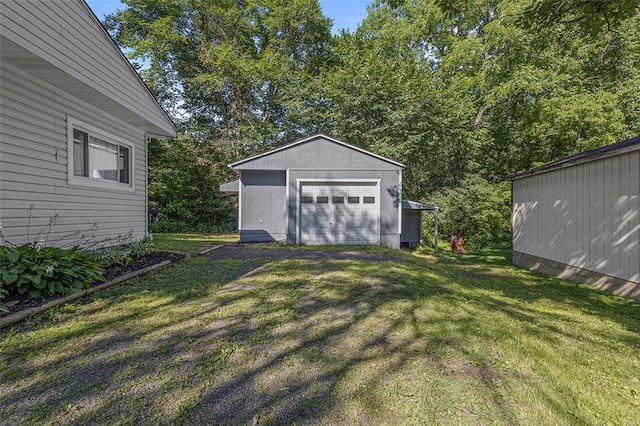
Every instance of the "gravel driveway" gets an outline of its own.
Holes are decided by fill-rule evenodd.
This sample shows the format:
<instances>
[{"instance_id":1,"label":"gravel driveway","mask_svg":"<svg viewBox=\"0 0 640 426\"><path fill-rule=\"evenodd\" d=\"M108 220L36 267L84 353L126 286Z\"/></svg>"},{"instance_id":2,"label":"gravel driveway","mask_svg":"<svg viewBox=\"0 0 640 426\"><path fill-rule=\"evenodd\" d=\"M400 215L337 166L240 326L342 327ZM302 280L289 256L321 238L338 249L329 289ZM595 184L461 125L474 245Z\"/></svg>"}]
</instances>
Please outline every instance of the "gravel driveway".
<instances>
[{"instance_id":1,"label":"gravel driveway","mask_svg":"<svg viewBox=\"0 0 640 426\"><path fill-rule=\"evenodd\" d=\"M406 263L406 259L400 256L395 256L390 254L361 251L333 249L314 250L306 247L302 248L293 246L275 247L271 244L226 244L203 255L204 256L211 259L293 259L316 260L357 260L378 261L393 260Z\"/></svg>"}]
</instances>

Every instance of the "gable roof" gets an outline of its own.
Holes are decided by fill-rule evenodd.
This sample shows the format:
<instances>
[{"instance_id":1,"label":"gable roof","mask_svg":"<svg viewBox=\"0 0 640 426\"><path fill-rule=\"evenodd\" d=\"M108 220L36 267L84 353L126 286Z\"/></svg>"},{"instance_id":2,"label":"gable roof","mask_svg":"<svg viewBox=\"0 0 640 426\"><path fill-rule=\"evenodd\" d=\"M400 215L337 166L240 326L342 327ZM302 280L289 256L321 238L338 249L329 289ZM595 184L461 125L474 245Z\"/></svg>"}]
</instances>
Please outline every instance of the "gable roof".
<instances>
[{"instance_id":1,"label":"gable roof","mask_svg":"<svg viewBox=\"0 0 640 426\"><path fill-rule=\"evenodd\" d=\"M228 165L233 169L237 168L237 167L281 152L295 148L314 141L323 139L330 142L346 148L363 154L390 164L402 168L406 167L400 163L381 156L363 149L343 142L331 137L321 134L317 134L312 136L305 138L284 146L235 162Z\"/></svg>"},{"instance_id":2,"label":"gable roof","mask_svg":"<svg viewBox=\"0 0 640 426\"><path fill-rule=\"evenodd\" d=\"M502 181L511 181L535 175L546 172L576 165L633 151L640 150L640 137L638 137L598 148L581 153L550 163L528 170L516 173L503 178Z\"/></svg>"},{"instance_id":3,"label":"gable roof","mask_svg":"<svg viewBox=\"0 0 640 426\"><path fill-rule=\"evenodd\" d=\"M84 0L51 1L37 0L28 2L12 1L3 3L0 9L0 54L2 59L14 64L45 81L136 127L158 136L177 136L177 130L174 124Z\"/></svg>"}]
</instances>

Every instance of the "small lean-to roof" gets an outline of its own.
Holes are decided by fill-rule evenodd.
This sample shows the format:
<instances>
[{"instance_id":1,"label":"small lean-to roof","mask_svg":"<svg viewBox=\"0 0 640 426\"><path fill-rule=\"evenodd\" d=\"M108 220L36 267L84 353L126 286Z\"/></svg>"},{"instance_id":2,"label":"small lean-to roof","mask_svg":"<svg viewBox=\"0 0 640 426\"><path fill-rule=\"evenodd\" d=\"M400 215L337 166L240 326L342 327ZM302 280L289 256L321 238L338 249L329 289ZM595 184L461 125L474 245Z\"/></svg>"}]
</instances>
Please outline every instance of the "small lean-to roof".
<instances>
[{"instance_id":1,"label":"small lean-to roof","mask_svg":"<svg viewBox=\"0 0 640 426\"><path fill-rule=\"evenodd\" d=\"M602 147L581 153L538 167L510 175L502 179L504 181L511 181L535 175L546 172L576 165L633 151L640 150L640 137L638 137Z\"/></svg>"},{"instance_id":2,"label":"small lean-to roof","mask_svg":"<svg viewBox=\"0 0 640 426\"><path fill-rule=\"evenodd\" d=\"M407 200L403 200L402 203L402 209L405 210L427 210L431 211L436 210L440 211L444 210L440 207L434 205L424 204L417 202Z\"/></svg>"},{"instance_id":3,"label":"small lean-to roof","mask_svg":"<svg viewBox=\"0 0 640 426\"><path fill-rule=\"evenodd\" d=\"M234 180L222 183L219 186L219 191L225 193L239 193L239 179Z\"/></svg>"},{"instance_id":4,"label":"small lean-to roof","mask_svg":"<svg viewBox=\"0 0 640 426\"><path fill-rule=\"evenodd\" d=\"M358 152L365 155L387 163L399 168L404 168L405 166L400 163L373 153L322 134L318 134L297 141L287 145L235 162L228 166L235 170L241 166L245 166L251 163L283 152L289 150L300 147L313 141L322 140L336 144L344 148Z\"/></svg>"}]
</instances>

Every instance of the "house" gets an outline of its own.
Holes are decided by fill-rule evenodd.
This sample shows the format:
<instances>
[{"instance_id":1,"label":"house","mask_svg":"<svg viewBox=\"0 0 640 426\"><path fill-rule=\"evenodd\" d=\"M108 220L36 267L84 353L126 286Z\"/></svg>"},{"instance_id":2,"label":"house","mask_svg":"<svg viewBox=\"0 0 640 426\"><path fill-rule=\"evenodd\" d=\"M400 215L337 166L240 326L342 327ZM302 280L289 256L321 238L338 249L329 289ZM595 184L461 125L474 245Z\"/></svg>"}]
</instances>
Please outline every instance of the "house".
<instances>
[{"instance_id":1,"label":"house","mask_svg":"<svg viewBox=\"0 0 640 426\"><path fill-rule=\"evenodd\" d=\"M0 10L0 214L3 235L9 242L20 243L31 240L55 217L55 222L47 237L49 243L63 246L87 231L98 239L124 236L137 241L147 233L147 142L153 137L175 137L178 131L136 72L83 0L39 1L3 1Z\"/></svg>"},{"instance_id":2,"label":"house","mask_svg":"<svg viewBox=\"0 0 640 426\"><path fill-rule=\"evenodd\" d=\"M507 177L512 183L512 222L513 260L515 264L547 274L557 275L577 281L591 283L601 288L640 301L640 137L586 152L552 163Z\"/></svg>"},{"instance_id":3,"label":"house","mask_svg":"<svg viewBox=\"0 0 640 426\"><path fill-rule=\"evenodd\" d=\"M289 243L318 245L335 244L368 244L399 247L401 242L403 201L401 196L403 165L399 163L324 135L315 135L271 151L233 163L229 166L238 172L240 179L220 185L221 192L238 193L239 200L238 225L241 242L276 241L285 241ZM405 232L407 242L421 238L421 232L414 229L411 236ZM413 207L418 208L420 203L414 203ZM413 221L411 225L422 227Z\"/></svg>"}]
</instances>

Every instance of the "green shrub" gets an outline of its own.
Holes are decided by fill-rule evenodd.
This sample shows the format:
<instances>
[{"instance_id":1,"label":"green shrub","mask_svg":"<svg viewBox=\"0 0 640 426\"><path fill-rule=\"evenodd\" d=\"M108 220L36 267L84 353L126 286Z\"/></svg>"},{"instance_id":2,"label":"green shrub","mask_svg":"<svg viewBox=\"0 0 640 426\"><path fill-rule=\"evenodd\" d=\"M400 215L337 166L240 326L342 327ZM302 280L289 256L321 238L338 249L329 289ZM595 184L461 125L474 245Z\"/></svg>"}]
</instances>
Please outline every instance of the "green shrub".
<instances>
[{"instance_id":1,"label":"green shrub","mask_svg":"<svg viewBox=\"0 0 640 426\"><path fill-rule=\"evenodd\" d=\"M133 258L140 258L155 252L156 250L153 243L152 238L146 236L143 240L130 244L128 247L130 254Z\"/></svg>"},{"instance_id":2,"label":"green shrub","mask_svg":"<svg viewBox=\"0 0 640 426\"><path fill-rule=\"evenodd\" d=\"M119 267L125 267L132 261L129 251L125 249L121 248L101 248L96 253L96 259L102 264L104 268Z\"/></svg>"},{"instance_id":3,"label":"green shrub","mask_svg":"<svg viewBox=\"0 0 640 426\"><path fill-rule=\"evenodd\" d=\"M118 267L123 268L129 265L129 264L133 258L141 258L151 253L155 252L152 239L146 236L143 240L130 244L118 247L103 248L98 250L96 253L96 260L102 263L103 267L107 268Z\"/></svg>"},{"instance_id":4,"label":"green shrub","mask_svg":"<svg viewBox=\"0 0 640 426\"><path fill-rule=\"evenodd\" d=\"M41 242L35 242L13 247L0 247L0 275L3 284L9 292L16 291L21 294L27 293L35 299L43 294L48 295L60 294L65 296L81 290L90 286L92 281L104 281L102 275L104 271L100 262L95 259L95 255L79 251L78 246L65 250L54 247L42 247Z\"/></svg>"},{"instance_id":5,"label":"green shrub","mask_svg":"<svg viewBox=\"0 0 640 426\"><path fill-rule=\"evenodd\" d=\"M439 230L441 240L448 242L450 235L461 233L465 238L467 248L506 248L511 246L510 208L511 210L510 186L508 182L492 183L477 175L471 175L462 180L456 187L440 190L430 201L445 209L439 216L440 222ZM433 214L424 214L424 221L425 227L424 231L425 239L432 241L433 225Z\"/></svg>"},{"instance_id":6,"label":"green shrub","mask_svg":"<svg viewBox=\"0 0 640 426\"><path fill-rule=\"evenodd\" d=\"M4 280L0 280L0 314L8 313L9 309L2 303L2 299L8 295L8 291L5 287Z\"/></svg>"}]
</instances>

